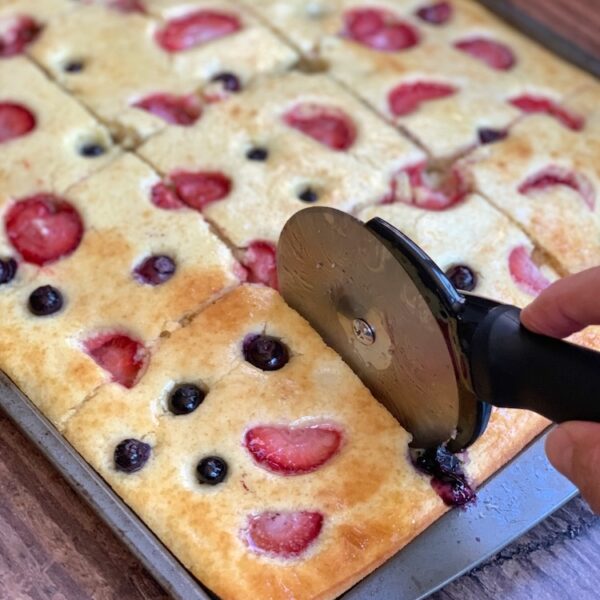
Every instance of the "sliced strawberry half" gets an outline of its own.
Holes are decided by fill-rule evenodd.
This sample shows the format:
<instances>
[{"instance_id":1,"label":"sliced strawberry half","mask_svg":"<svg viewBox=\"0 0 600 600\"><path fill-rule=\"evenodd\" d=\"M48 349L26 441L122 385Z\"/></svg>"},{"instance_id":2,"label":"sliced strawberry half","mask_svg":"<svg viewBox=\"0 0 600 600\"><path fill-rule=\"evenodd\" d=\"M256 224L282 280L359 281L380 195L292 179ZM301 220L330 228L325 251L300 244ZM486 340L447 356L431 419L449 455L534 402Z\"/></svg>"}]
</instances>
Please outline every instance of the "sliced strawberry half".
<instances>
[{"instance_id":1,"label":"sliced strawberry half","mask_svg":"<svg viewBox=\"0 0 600 600\"><path fill-rule=\"evenodd\" d=\"M418 81L414 82L401 84L392 89L388 96L388 103L391 114L395 116L405 116L417 110L421 103L443 98L450 96L456 93L456 89L451 85L439 82L425 81Z\"/></svg>"},{"instance_id":2,"label":"sliced strawberry half","mask_svg":"<svg viewBox=\"0 0 600 600\"><path fill-rule=\"evenodd\" d=\"M584 125L584 118L568 110L553 100L547 97L526 94L509 99L509 103L518 108L525 113L542 113L554 117L566 127L575 131L580 131Z\"/></svg>"},{"instance_id":3,"label":"sliced strawberry half","mask_svg":"<svg viewBox=\"0 0 600 600\"><path fill-rule=\"evenodd\" d=\"M352 119L341 110L337 108L311 103L303 103L295 106L284 115L284 122L289 126L312 138L323 145L335 151L347 151L355 142L357 135L356 127Z\"/></svg>"},{"instance_id":4,"label":"sliced strawberry half","mask_svg":"<svg viewBox=\"0 0 600 600\"><path fill-rule=\"evenodd\" d=\"M509 47L503 43L485 38L472 38L456 42L454 45L458 50L468 54L493 69L500 70L509 70L515 65L516 61L515 55Z\"/></svg>"},{"instance_id":5,"label":"sliced strawberry half","mask_svg":"<svg viewBox=\"0 0 600 600\"><path fill-rule=\"evenodd\" d=\"M381 203L386 204L397 201L413 205L425 210L440 211L450 208L458 203L466 196L469 191L466 181L457 169L452 169L445 173L429 173L426 163L419 163L403 169L392 182L391 192Z\"/></svg>"},{"instance_id":6,"label":"sliced strawberry half","mask_svg":"<svg viewBox=\"0 0 600 600\"><path fill-rule=\"evenodd\" d=\"M21 104L3 102L5 103L0 103L0 143L6 142L13 139L26 135L32 131L36 125L36 119L33 113Z\"/></svg>"},{"instance_id":7,"label":"sliced strawberry half","mask_svg":"<svg viewBox=\"0 0 600 600\"><path fill-rule=\"evenodd\" d=\"M247 271L247 281L251 283L261 283L278 290L277 264L276 257L276 246L272 242L259 240L251 243L248 247L242 260L243 265Z\"/></svg>"},{"instance_id":8,"label":"sliced strawberry half","mask_svg":"<svg viewBox=\"0 0 600 600\"><path fill-rule=\"evenodd\" d=\"M232 182L227 176L219 172L210 172L206 171L194 172L186 172L182 171L171 174L171 180L178 197L186 205L199 211L203 210L206 206L210 204L226 198L229 194L232 188Z\"/></svg>"},{"instance_id":9,"label":"sliced strawberry half","mask_svg":"<svg viewBox=\"0 0 600 600\"><path fill-rule=\"evenodd\" d=\"M148 359L148 352L142 343L124 334L102 334L85 341L84 346L86 351L98 365L110 374L112 380L127 388L132 388L137 382Z\"/></svg>"},{"instance_id":10,"label":"sliced strawberry half","mask_svg":"<svg viewBox=\"0 0 600 600\"><path fill-rule=\"evenodd\" d=\"M141 0L109 0L108 6L114 9L124 13L136 13L145 14L146 10Z\"/></svg>"},{"instance_id":11,"label":"sliced strawberry half","mask_svg":"<svg viewBox=\"0 0 600 600\"><path fill-rule=\"evenodd\" d=\"M199 10L170 21L161 29L156 32L156 40L163 49L169 52L178 52L190 49L220 38L230 35L242 29L242 24L240 20L235 14L213 10Z\"/></svg>"},{"instance_id":12,"label":"sliced strawberry half","mask_svg":"<svg viewBox=\"0 0 600 600\"><path fill-rule=\"evenodd\" d=\"M76 209L69 203L63 199L49 194L39 194L18 201L10 208L5 217L5 227L9 241L25 261L39 265L44 265L57 260L73 252L81 242L84 230L82 221Z\"/></svg>"},{"instance_id":13,"label":"sliced strawberry half","mask_svg":"<svg viewBox=\"0 0 600 600\"><path fill-rule=\"evenodd\" d=\"M449 2L443 1L423 6L415 11L416 16L425 22L432 25L442 25L446 23L451 19L453 11L452 5Z\"/></svg>"},{"instance_id":14,"label":"sliced strawberry half","mask_svg":"<svg viewBox=\"0 0 600 600\"><path fill-rule=\"evenodd\" d=\"M331 426L319 425L307 427L291 427L278 425L276 426L260 426L250 429L245 436L245 444L255 461L270 471L286 475L298 475L312 472L324 464L336 454L340 447L343 436L339 430Z\"/></svg>"},{"instance_id":15,"label":"sliced strawberry half","mask_svg":"<svg viewBox=\"0 0 600 600\"><path fill-rule=\"evenodd\" d=\"M316 540L322 529L324 519L322 513L309 511L285 512L276 512L268 511L249 517L247 526L242 535L249 547L256 552L282 558L294 558L300 556Z\"/></svg>"},{"instance_id":16,"label":"sliced strawberry half","mask_svg":"<svg viewBox=\"0 0 600 600\"><path fill-rule=\"evenodd\" d=\"M158 117L171 124L183 126L189 126L195 123L200 117L202 113L202 107L199 98L193 94L180 96L169 94L153 94L142 99L134 103L133 106L144 110Z\"/></svg>"},{"instance_id":17,"label":"sliced strawberry half","mask_svg":"<svg viewBox=\"0 0 600 600\"><path fill-rule=\"evenodd\" d=\"M593 211L596 203L596 193L593 184L585 175L557 165L550 165L535 173L529 177L519 186L518 191L525 195L545 190L557 186L565 186L571 188L579 194L588 208Z\"/></svg>"},{"instance_id":18,"label":"sliced strawberry half","mask_svg":"<svg viewBox=\"0 0 600 600\"><path fill-rule=\"evenodd\" d=\"M43 27L30 16L20 15L18 16L0 20L0 58L8 58L23 53L26 47L37 38Z\"/></svg>"},{"instance_id":19,"label":"sliced strawberry half","mask_svg":"<svg viewBox=\"0 0 600 600\"><path fill-rule=\"evenodd\" d=\"M533 296L537 296L543 290L550 285L550 281L542 274L538 266L533 261L529 249L525 246L518 246L512 250L509 256L509 270L512 278L516 285L524 292Z\"/></svg>"},{"instance_id":20,"label":"sliced strawberry half","mask_svg":"<svg viewBox=\"0 0 600 600\"><path fill-rule=\"evenodd\" d=\"M356 42L376 50L386 52L393 52L407 49L419 44L419 35L416 29L402 20L392 12L384 9L374 8L356 8L345 13L343 36Z\"/></svg>"}]
</instances>

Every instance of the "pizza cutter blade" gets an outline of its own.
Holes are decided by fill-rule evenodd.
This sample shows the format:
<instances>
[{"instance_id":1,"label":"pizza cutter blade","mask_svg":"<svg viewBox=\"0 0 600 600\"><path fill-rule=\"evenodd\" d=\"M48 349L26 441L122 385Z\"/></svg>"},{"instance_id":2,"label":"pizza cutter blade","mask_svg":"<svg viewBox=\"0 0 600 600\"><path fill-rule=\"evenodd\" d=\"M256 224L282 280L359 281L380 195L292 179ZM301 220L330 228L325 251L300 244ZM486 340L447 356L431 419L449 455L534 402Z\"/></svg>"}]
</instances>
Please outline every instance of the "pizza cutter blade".
<instances>
[{"instance_id":1,"label":"pizza cutter blade","mask_svg":"<svg viewBox=\"0 0 600 600\"><path fill-rule=\"evenodd\" d=\"M491 405L534 410L557 422L574 419L600 421L600 402L594 401L600 390L600 354L568 343L533 334L521 327L518 308L458 292L434 262L412 241L388 223L377 218L365 223L337 209L315 206L296 213L285 225L278 246L278 271L281 293L289 304L303 315L355 372L363 382L413 436L412 446L426 448L445 443L454 451L467 447L481 435L488 421Z\"/></svg>"}]
</instances>

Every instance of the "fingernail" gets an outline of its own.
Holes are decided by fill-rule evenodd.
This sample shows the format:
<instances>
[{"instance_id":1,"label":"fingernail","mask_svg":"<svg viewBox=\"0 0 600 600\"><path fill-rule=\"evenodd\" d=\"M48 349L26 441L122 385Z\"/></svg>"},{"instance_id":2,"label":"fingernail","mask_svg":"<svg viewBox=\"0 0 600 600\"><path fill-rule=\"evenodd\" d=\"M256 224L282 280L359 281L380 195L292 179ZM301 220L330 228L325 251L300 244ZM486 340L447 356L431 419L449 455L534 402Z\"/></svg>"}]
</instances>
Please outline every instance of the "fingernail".
<instances>
[{"instance_id":1,"label":"fingernail","mask_svg":"<svg viewBox=\"0 0 600 600\"><path fill-rule=\"evenodd\" d=\"M554 468L564 475L571 472L573 461L573 443L569 434L559 425L549 433L546 440L545 447L547 455Z\"/></svg>"}]
</instances>

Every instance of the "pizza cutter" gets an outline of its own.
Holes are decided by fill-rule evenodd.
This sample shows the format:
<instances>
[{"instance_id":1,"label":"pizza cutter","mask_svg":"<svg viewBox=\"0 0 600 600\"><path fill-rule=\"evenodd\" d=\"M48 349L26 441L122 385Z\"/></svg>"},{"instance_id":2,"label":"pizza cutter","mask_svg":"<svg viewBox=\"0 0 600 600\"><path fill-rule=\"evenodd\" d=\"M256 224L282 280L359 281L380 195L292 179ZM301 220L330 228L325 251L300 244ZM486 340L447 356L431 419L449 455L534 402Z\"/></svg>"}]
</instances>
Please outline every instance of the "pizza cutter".
<instances>
[{"instance_id":1,"label":"pizza cutter","mask_svg":"<svg viewBox=\"0 0 600 600\"><path fill-rule=\"evenodd\" d=\"M600 353L531 332L520 326L520 309L477 296L458 292L433 260L410 239L380 217L364 223L337 209L313 206L296 213L285 225L278 247L278 273L281 291L286 301L312 324L328 345L338 352L364 383L413 436L413 447L426 448L446 443L451 451L459 451L471 445L486 429L492 406L533 410L554 421L579 420L600 421Z\"/></svg>"}]
</instances>

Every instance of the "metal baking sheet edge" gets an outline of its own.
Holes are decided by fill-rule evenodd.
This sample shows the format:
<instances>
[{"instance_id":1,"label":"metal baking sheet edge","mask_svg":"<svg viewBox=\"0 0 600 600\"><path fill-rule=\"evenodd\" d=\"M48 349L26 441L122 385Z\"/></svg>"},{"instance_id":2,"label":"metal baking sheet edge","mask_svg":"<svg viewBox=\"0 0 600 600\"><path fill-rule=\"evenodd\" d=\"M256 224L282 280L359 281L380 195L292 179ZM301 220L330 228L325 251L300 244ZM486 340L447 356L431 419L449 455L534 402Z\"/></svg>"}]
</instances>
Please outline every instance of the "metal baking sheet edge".
<instances>
[{"instance_id":1,"label":"metal baking sheet edge","mask_svg":"<svg viewBox=\"0 0 600 600\"><path fill-rule=\"evenodd\" d=\"M113 491L110 487L73 448L4 373L0 372L0 406L25 435L30 439L77 492L125 544L175 600L211 600L211 598L188 572Z\"/></svg>"},{"instance_id":2,"label":"metal baking sheet edge","mask_svg":"<svg viewBox=\"0 0 600 600\"><path fill-rule=\"evenodd\" d=\"M345 594L343 600L421 600L477 565L517 538L576 495L577 489L548 465L543 450L543 439L539 439L479 489L477 503L464 510L456 509L446 514L400 552ZM138 518L18 389L7 376L0 372L0 405L11 419L37 447L154 576L175 600L211 600L211 597Z\"/></svg>"}]
</instances>

